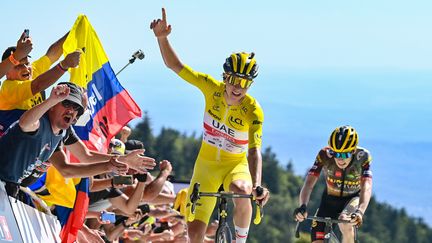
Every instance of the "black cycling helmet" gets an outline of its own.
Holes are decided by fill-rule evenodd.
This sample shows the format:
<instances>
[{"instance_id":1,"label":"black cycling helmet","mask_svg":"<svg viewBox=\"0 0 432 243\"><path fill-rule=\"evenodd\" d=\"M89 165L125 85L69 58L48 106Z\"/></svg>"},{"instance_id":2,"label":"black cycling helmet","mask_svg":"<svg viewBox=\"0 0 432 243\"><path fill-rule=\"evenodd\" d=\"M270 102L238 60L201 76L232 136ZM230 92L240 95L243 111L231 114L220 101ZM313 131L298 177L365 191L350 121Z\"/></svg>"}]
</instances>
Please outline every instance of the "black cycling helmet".
<instances>
[{"instance_id":1,"label":"black cycling helmet","mask_svg":"<svg viewBox=\"0 0 432 243\"><path fill-rule=\"evenodd\" d=\"M258 66L254 57L255 54L253 52L251 53L241 52L239 53L234 53L230 55L226 60L223 66L225 73L247 79L251 80L257 77L258 73Z\"/></svg>"},{"instance_id":2,"label":"black cycling helmet","mask_svg":"<svg viewBox=\"0 0 432 243\"><path fill-rule=\"evenodd\" d=\"M332 133L329 139L328 143L331 148L334 152L344 153L347 152L351 152L356 149L356 148L358 144L358 135L356 131L353 127L347 125L345 126L341 126L336 128Z\"/></svg>"}]
</instances>

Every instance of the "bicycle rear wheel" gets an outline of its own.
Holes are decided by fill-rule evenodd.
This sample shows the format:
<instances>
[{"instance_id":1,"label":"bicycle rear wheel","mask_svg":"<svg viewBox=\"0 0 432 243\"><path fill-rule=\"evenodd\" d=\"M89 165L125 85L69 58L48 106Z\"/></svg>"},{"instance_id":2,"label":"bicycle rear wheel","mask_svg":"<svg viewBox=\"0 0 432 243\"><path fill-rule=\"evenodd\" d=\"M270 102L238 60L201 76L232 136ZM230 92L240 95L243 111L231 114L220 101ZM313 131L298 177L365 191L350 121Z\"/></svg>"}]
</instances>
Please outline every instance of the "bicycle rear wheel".
<instances>
[{"instance_id":1,"label":"bicycle rear wheel","mask_svg":"<svg viewBox=\"0 0 432 243\"><path fill-rule=\"evenodd\" d=\"M219 227L216 232L215 241L217 243L231 243L232 241L232 234L230 229L228 225L226 224L224 224Z\"/></svg>"}]
</instances>

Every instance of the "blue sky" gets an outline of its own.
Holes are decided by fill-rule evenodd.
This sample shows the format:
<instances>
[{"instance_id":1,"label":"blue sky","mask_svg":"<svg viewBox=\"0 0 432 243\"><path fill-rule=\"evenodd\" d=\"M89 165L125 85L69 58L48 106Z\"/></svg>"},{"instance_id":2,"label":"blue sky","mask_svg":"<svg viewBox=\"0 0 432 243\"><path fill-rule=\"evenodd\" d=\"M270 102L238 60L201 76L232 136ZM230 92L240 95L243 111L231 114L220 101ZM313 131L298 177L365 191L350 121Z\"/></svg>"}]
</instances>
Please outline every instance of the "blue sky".
<instances>
[{"instance_id":1,"label":"blue sky","mask_svg":"<svg viewBox=\"0 0 432 243\"><path fill-rule=\"evenodd\" d=\"M96 30L115 71L124 66L135 49L142 49L147 57L131 65L118 77L142 108L150 113L156 133L163 125L187 132L200 131L204 104L201 94L193 87L187 85L163 65L155 37L148 27L152 19L161 17L161 6L166 6L169 22L174 27L170 39L181 60L198 70L220 78L223 60L233 51L255 51L261 73L249 92L259 100L265 111L264 144L273 147L283 163L293 158L298 172L302 173L312 162L317 150L326 143L328 135L336 125L353 124L360 133L361 145L367 147L375 156L375 186L378 198L399 206L407 206L410 212L420 215L431 196L424 194L424 183L399 185L400 190L391 191L390 186L396 184L406 168L423 168L417 173L408 173L410 177L424 178L431 185L427 151L432 148L432 81L432 14L432 1L243 1L99 1L10 1L1 3L3 21L1 25L3 32L0 43L3 48L14 44L24 28L28 28L34 42L33 56L38 57L44 54L49 45L70 29L79 13L86 14ZM417 198L407 201L414 194ZM432 219L432 207L428 211ZM416 200L425 203L416 205ZM411 188L419 188L418 193Z\"/></svg>"},{"instance_id":2,"label":"blue sky","mask_svg":"<svg viewBox=\"0 0 432 243\"><path fill-rule=\"evenodd\" d=\"M307 1L136 1L51 1L2 1L1 6L3 10L3 30L8 30L7 35L3 34L0 43L4 46L13 44L22 29L29 28L36 44L34 54L42 54L48 45L68 29L73 23L78 13L86 14L98 32L115 68L122 65L121 60L136 48L142 48L148 55L147 65L159 66L160 62L158 51L154 46L154 38L148 30L149 22L154 18L160 16L160 8L164 5L167 9L169 22L173 25L172 41L184 61L193 62L199 52L200 64L205 67L213 67L229 53L236 50L255 50L263 68L348 68L377 68L430 69L432 65L430 61L432 37L430 29L432 3L428 1Z\"/></svg>"}]
</instances>

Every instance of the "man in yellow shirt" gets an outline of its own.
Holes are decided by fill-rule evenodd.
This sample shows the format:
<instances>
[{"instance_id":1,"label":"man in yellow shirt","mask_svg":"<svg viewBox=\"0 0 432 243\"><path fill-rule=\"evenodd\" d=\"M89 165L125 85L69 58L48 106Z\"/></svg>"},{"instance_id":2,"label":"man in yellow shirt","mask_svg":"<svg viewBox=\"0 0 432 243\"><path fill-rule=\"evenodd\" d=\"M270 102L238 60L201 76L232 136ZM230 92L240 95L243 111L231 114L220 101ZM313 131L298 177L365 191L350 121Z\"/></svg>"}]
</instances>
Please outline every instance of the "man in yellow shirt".
<instances>
[{"instance_id":1,"label":"man in yellow shirt","mask_svg":"<svg viewBox=\"0 0 432 243\"><path fill-rule=\"evenodd\" d=\"M22 114L27 110L41 103L45 98L44 90L51 86L64 74L67 69L78 65L80 57L80 52L78 51L68 54L63 61L59 62L56 66L49 70L50 66L59 59L63 51L62 48L63 43L67 36L67 34L61 38L50 46L47 52L44 56L32 63L31 64L27 55L19 60L14 60L14 67L8 70L6 74L7 79L2 84L0 91L0 137L13 122L17 121ZM11 56L18 51L15 45L6 49L2 57L3 61Z\"/></svg>"},{"instance_id":2,"label":"man in yellow shirt","mask_svg":"<svg viewBox=\"0 0 432 243\"><path fill-rule=\"evenodd\" d=\"M25 57L31 52L32 48L32 43L31 38L27 37L26 36L24 32L23 32L21 36L17 42L17 49L14 54L13 54L9 56L0 63L0 78L2 78L13 66L14 68L14 63L15 63L19 62L16 60L20 60Z\"/></svg>"},{"instance_id":3,"label":"man in yellow shirt","mask_svg":"<svg viewBox=\"0 0 432 243\"><path fill-rule=\"evenodd\" d=\"M171 69L183 79L201 90L205 98L204 126L203 139L200 151L195 164L191 185L198 181L201 185L201 191L216 192L222 183L225 190L245 194L256 193L256 187L261 186L262 166L262 159L260 150L263 118L263 112L257 101L246 92L258 74L258 67L253 53L234 53L226 59L224 66L223 82L218 81L209 75L197 72L181 62L170 45L167 37L171 31L171 26L167 25L165 9L162 9L162 19L154 20L150 26L157 38L163 59L167 67ZM203 242L207 225L215 204L216 198L201 198L197 204L195 220L188 224L188 231L191 242ZM247 237L252 213L252 206L249 199L234 199L234 223L236 231L236 243L245 242ZM264 205L269 197L269 192L264 187L264 193L256 199ZM193 191L190 187L189 192Z\"/></svg>"}]
</instances>

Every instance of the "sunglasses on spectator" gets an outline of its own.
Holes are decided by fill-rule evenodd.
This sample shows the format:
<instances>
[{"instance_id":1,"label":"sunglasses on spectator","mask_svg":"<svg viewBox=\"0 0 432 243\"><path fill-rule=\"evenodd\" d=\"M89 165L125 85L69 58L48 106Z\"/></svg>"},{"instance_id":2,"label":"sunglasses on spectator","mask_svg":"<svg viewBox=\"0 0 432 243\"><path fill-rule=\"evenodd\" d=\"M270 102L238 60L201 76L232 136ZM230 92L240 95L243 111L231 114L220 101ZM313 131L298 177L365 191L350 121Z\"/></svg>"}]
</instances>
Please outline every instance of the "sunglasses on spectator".
<instances>
[{"instance_id":1,"label":"sunglasses on spectator","mask_svg":"<svg viewBox=\"0 0 432 243\"><path fill-rule=\"evenodd\" d=\"M81 108L81 106L74 102L68 100L64 100L60 103L62 103L63 107L67 108L71 108L75 111L79 111Z\"/></svg>"},{"instance_id":2,"label":"sunglasses on spectator","mask_svg":"<svg viewBox=\"0 0 432 243\"><path fill-rule=\"evenodd\" d=\"M251 80L239 77L232 75L228 75L226 80L227 80L228 83L235 86L236 85L240 85L241 88L246 89L244 88L249 88L253 82L253 80Z\"/></svg>"},{"instance_id":3,"label":"sunglasses on spectator","mask_svg":"<svg viewBox=\"0 0 432 243\"><path fill-rule=\"evenodd\" d=\"M352 152L335 152L331 150L329 150L330 155L331 155L336 158L346 159L351 157L352 156Z\"/></svg>"}]
</instances>

